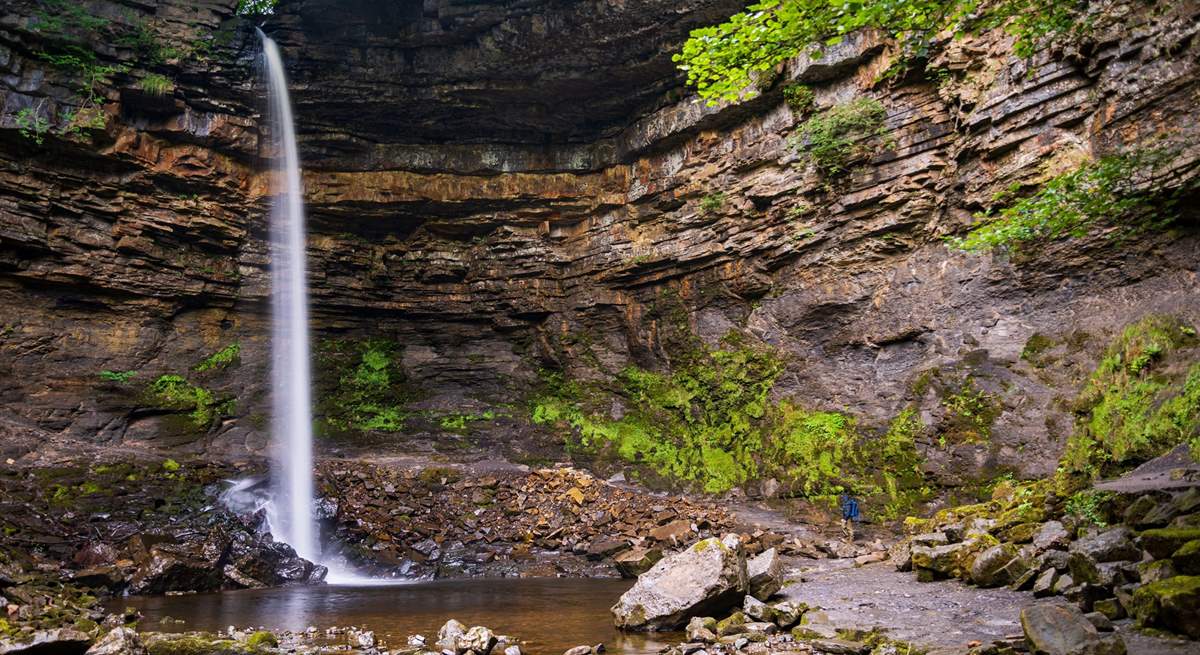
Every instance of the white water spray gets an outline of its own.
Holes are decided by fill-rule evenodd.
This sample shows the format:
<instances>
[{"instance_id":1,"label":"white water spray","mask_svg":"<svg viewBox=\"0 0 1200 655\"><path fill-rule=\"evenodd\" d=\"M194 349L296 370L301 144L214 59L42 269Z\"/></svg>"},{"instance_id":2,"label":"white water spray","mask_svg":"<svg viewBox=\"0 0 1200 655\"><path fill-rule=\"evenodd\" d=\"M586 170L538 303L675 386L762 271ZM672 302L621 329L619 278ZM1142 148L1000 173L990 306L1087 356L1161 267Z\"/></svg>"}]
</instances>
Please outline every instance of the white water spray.
<instances>
[{"instance_id":1,"label":"white water spray","mask_svg":"<svg viewBox=\"0 0 1200 655\"><path fill-rule=\"evenodd\" d=\"M310 353L308 326L308 297L305 256L305 221L299 158L286 76L278 45L259 29L265 58L270 122L276 162L273 177L273 200L270 220L272 295L272 441L274 450L274 500L269 510L272 533L293 547L300 556L313 561L321 561L313 511L313 474Z\"/></svg>"}]
</instances>

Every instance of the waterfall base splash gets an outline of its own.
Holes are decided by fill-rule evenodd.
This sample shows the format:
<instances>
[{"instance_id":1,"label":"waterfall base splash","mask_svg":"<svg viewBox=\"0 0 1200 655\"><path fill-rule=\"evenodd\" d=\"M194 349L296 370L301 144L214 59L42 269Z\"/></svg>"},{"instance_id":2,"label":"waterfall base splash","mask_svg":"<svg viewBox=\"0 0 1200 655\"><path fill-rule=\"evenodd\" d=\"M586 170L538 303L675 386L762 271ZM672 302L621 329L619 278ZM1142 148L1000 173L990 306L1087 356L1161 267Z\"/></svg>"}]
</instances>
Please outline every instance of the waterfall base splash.
<instances>
[{"instance_id":1,"label":"waterfall base splash","mask_svg":"<svg viewBox=\"0 0 1200 655\"><path fill-rule=\"evenodd\" d=\"M278 541L288 542L280 530L281 507L275 502L273 486L266 477L258 476L227 481L228 487L219 496L220 503L239 515L262 515L262 528ZM367 575L356 569L341 553L341 549L327 544L323 548L316 539L318 549L322 556L319 560L309 560L326 568L328 572L324 580L326 584L346 586L381 586L413 583L411 579L393 576L389 577ZM314 507L314 518L322 518L321 513ZM319 526L314 525L314 536L319 537Z\"/></svg>"}]
</instances>

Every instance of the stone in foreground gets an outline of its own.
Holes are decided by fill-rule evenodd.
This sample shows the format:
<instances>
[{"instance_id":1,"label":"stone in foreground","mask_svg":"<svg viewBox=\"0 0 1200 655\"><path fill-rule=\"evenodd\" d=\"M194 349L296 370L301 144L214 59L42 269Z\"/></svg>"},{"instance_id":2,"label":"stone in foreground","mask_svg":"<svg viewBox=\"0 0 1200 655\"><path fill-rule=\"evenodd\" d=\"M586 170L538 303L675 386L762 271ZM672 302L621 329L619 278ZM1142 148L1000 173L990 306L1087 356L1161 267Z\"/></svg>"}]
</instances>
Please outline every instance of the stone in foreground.
<instances>
[{"instance_id":1,"label":"stone in foreground","mask_svg":"<svg viewBox=\"0 0 1200 655\"><path fill-rule=\"evenodd\" d=\"M686 549L666 557L641 576L632 588L611 608L616 626L621 629L637 631L674 630L682 628L691 617L717 615L739 603L747 591L747 566L740 542L736 535L729 535L721 539L711 538L700 541Z\"/></svg>"},{"instance_id":2,"label":"stone in foreground","mask_svg":"<svg viewBox=\"0 0 1200 655\"><path fill-rule=\"evenodd\" d=\"M1021 610L1020 621L1031 652L1037 655L1125 655L1125 645L1120 636L1114 634L1101 637L1096 628L1076 606L1062 604L1039 604Z\"/></svg>"},{"instance_id":3,"label":"stone in foreground","mask_svg":"<svg viewBox=\"0 0 1200 655\"><path fill-rule=\"evenodd\" d=\"M86 634L76 630L67 628L35 632L31 641L16 643L0 640L0 655L68 655L77 654L81 655L87 651L92 639Z\"/></svg>"},{"instance_id":4,"label":"stone in foreground","mask_svg":"<svg viewBox=\"0 0 1200 655\"><path fill-rule=\"evenodd\" d=\"M765 601L772 595L778 592L783 586L784 573L782 561L775 548L771 548L750 559L746 564L749 594L760 601Z\"/></svg>"},{"instance_id":5,"label":"stone in foreground","mask_svg":"<svg viewBox=\"0 0 1200 655\"><path fill-rule=\"evenodd\" d=\"M1161 629L1185 635L1193 639L1200 639L1200 576L1176 576L1144 585L1134 592L1132 613L1140 626Z\"/></svg>"}]
</instances>

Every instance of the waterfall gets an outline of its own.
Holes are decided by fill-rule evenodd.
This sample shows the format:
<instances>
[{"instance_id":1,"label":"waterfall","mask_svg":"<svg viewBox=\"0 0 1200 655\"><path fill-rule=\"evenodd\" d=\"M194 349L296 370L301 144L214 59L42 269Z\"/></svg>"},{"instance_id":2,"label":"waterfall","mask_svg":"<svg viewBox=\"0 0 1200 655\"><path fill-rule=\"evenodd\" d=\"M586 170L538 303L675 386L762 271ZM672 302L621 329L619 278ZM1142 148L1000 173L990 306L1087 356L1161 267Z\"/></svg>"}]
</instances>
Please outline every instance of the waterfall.
<instances>
[{"instance_id":1,"label":"waterfall","mask_svg":"<svg viewBox=\"0 0 1200 655\"><path fill-rule=\"evenodd\" d=\"M313 509L313 474L310 353L308 326L308 297L305 256L305 221L299 158L286 76L278 45L258 29L263 46L268 92L270 130L275 160L272 183L273 195L270 223L272 297L272 411L271 422L275 488L269 513L272 532L295 549L299 555L312 561L320 560Z\"/></svg>"}]
</instances>

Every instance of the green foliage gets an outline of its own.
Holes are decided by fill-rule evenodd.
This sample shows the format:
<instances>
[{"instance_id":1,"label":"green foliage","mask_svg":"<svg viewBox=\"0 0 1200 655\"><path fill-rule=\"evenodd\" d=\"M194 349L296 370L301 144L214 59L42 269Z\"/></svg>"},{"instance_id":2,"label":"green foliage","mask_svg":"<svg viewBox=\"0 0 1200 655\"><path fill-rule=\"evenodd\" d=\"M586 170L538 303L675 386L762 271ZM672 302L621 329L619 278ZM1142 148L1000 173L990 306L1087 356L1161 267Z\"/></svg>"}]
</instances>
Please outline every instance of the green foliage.
<instances>
[{"instance_id":1,"label":"green foliage","mask_svg":"<svg viewBox=\"0 0 1200 655\"><path fill-rule=\"evenodd\" d=\"M1085 524L1102 528L1107 526L1107 506L1115 496L1113 493L1090 489L1086 489L1077 492L1068 499L1065 508L1066 514L1075 518Z\"/></svg>"},{"instance_id":2,"label":"green foliage","mask_svg":"<svg viewBox=\"0 0 1200 655\"><path fill-rule=\"evenodd\" d=\"M762 448L761 422L767 411L767 395L784 365L767 350L752 346L732 335L723 342L724 349L711 350L701 346L686 356L673 374L667 375L630 367L619 374L620 394L630 405L623 418L613 421L604 417L598 403L589 408L587 392L577 384L564 381L561 376L547 375L547 391L533 401L532 418L537 423L566 422L577 430L582 448L608 453L627 461L640 464L665 477L692 482L709 492L721 492L744 482L759 471L755 456Z\"/></svg>"},{"instance_id":3,"label":"green foliage","mask_svg":"<svg viewBox=\"0 0 1200 655\"><path fill-rule=\"evenodd\" d=\"M785 102L791 111L797 115L805 115L813 109L815 102L815 97L811 88L805 85L797 83L792 83L783 87L782 91Z\"/></svg>"},{"instance_id":4,"label":"green foliage","mask_svg":"<svg viewBox=\"0 0 1200 655\"><path fill-rule=\"evenodd\" d=\"M780 405L780 420L781 426L778 453L782 460L794 464L785 469L791 481L798 484L801 491L807 495L827 495L839 493L844 488L840 482L843 473L842 466L862 463L850 461L851 457L859 454L856 448L858 440L855 423L851 417L835 412L815 412L796 408L788 402Z\"/></svg>"},{"instance_id":5,"label":"green foliage","mask_svg":"<svg viewBox=\"0 0 1200 655\"><path fill-rule=\"evenodd\" d=\"M232 365L240 364L240 342L233 342L203 360L193 368L198 372L206 372L212 370L225 369Z\"/></svg>"},{"instance_id":6,"label":"green foliage","mask_svg":"<svg viewBox=\"0 0 1200 655\"><path fill-rule=\"evenodd\" d=\"M167 77L163 75L155 73L149 73L142 78L139 82L139 88L148 93L155 96L163 96L172 90L174 86L172 81Z\"/></svg>"},{"instance_id":7,"label":"green foliage","mask_svg":"<svg viewBox=\"0 0 1200 655\"><path fill-rule=\"evenodd\" d=\"M770 403L768 395L784 365L771 351L730 334L716 350L702 346L680 358L674 372L666 374L630 367L619 373L617 394L625 408L621 419L609 418L613 398L602 387L565 380L560 374L545 373L543 392L532 400L531 412L534 423L570 425L584 451L613 457L646 467L664 478L692 483L707 492L722 492L757 477L774 476L788 483L794 491L810 496L829 496L849 487L862 494L880 496L891 512L910 505L926 493L915 438L925 429L913 409L902 412L880 440L863 437L854 418L844 413L808 410L789 402Z\"/></svg>"},{"instance_id":8,"label":"green foliage","mask_svg":"<svg viewBox=\"0 0 1200 655\"><path fill-rule=\"evenodd\" d=\"M804 156L825 176L835 176L846 172L850 164L868 157L879 145L878 139L887 135L885 123L886 111L879 101L869 98L858 98L849 102L837 105L807 119L789 138L789 144Z\"/></svg>"},{"instance_id":9,"label":"green foliage","mask_svg":"<svg viewBox=\"0 0 1200 655\"><path fill-rule=\"evenodd\" d=\"M71 0L41 0L39 8L34 11L34 19L29 26L33 30L45 34L54 35L86 33L96 32L110 26L110 21L105 18L93 15L86 10L82 4Z\"/></svg>"},{"instance_id":10,"label":"green foliage","mask_svg":"<svg viewBox=\"0 0 1200 655\"><path fill-rule=\"evenodd\" d=\"M106 381L116 382L122 384L128 383L131 379L137 375L137 371L132 370L126 371L116 371L104 370L99 373L99 377Z\"/></svg>"},{"instance_id":11,"label":"green foliage","mask_svg":"<svg viewBox=\"0 0 1200 655\"><path fill-rule=\"evenodd\" d=\"M993 396L976 387L973 379L966 376L956 389L942 397L942 404L949 414L950 425L945 438L958 443L986 441L990 437L991 427L1002 411L999 401Z\"/></svg>"},{"instance_id":12,"label":"green foliage","mask_svg":"<svg viewBox=\"0 0 1200 655\"><path fill-rule=\"evenodd\" d=\"M893 72L900 72L916 60L927 59L939 33L948 32L958 37L974 30L1005 26L1017 37L1015 53L1027 57L1046 41L1083 35L1089 30L1088 21L1081 19L1080 11L1086 4L1078 0L993 0L986 2L979 0L764 0L754 3L722 24L693 30L682 50L673 58L708 104L743 99L757 94L757 86L768 82L775 66L800 54L818 55L824 47L839 43L846 35L865 28L880 30L898 43L899 61Z\"/></svg>"},{"instance_id":13,"label":"green foliage","mask_svg":"<svg viewBox=\"0 0 1200 655\"><path fill-rule=\"evenodd\" d=\"M1127 327L1106 352L1076 402L1077 419L1075 429L1068 441L1060 469L1066 475L1086 479L1118 472L1151 458L1181 443L1190 443L1194 450L1200 451L1200 361L1196 361L1198 343L1194 329L1172 317L1151 315Z\"/></svg>"},{"instance_id":14,"label":"green foliage","mask_svg":"<svg viewBox=\"0 0 1200 655\"><path fill-rule=\"evenodd\" d=\"M176 461L174 459L168 458L162 463L162 467L164 471L171 473L177 472L182 466Z\"/></svg>"},{"instance_id":15,"label":"green foliage","mask_svg":"<svg viewBox=\"0 0 1200 655\"><path fill-rule=\"evenodd\" d=\"M14 117L14 121L20 135L24 138L32 141L37 145L42 145L46 134L50 128L50 121L33 108L27 107L18 111Z\"/></svg>"},{"instance_id":16,"label":"green foliage","mask_svg":"<svg viewBox=\"0 0 1200 655\"><path fill-rule=\"evenodd\" d=\"M193 385L180 376L167 374L159 377L151 384L149 390L154 401L169 407L191 410L189 417L192 423L199 428L207 428L218 418L232 411L235 402L231 399L221 402L217 401L212 392L202 387Z\"/></svg>"},{"instance_id":17,"label":"green foliage","mask_svg":"<svg viewBox=\"0 0 1200 655\"><path fill-rule=\"evenodd\" d=\"M492 410L487 410L478 415L462 413L456 413L443 416L439 420L439 424L443 429L454 431L463 431L468 429L472 423L482 421L490 421L496 419L496 413Z\"/></svg>"},{"instance_id":18,"label":"green foliage","mask_svg":"<svg viewBox=\"0 0 1200 655\"><path fill-rule=\"evenodd\" d=\"M402 373L395 359L398 353L394 343L379 339L361 341L323 341L319 362L321 375L332 388L324 393L321 406L327 423L336 429L343 430L396 432L403 430L410 414L402 408L413 395L405 386Z\"/></svg>"},{"instance_id":19,"label":"green foliage","mask_svg":"<svg viewBox=\"0 0 1200 655\"><path fill-rule=\"evenodd\" d=\"M256 16L267 15L273 13L278 0L239 0L236 11L237 15L244 16Z\"/></svg>"},{"instance_id":20,"label":"green foliage","mask_svg":"<svg viewBox=\"0 0 1200 655\"><path fill-rule=\"evenodd\" d=\"M707 214L719 211L724 205L726 201L726 194L719 192L715 192L703 196L700 201L700 207L703 213Z\"/></svg>"},{"instance_id":21,"label":"green foliage","mask_svg":"<svg viewBox=\"0 0 1200 655\"><path fill-rule=\"evenodd\" d=\"M1017 251L1026 243L1038 243L1067 236L1084 237L1095 223L1124 219L1130 231L1135 232L1149 226L1144 219L1156 209L1168 210L1168 214L1157 222L1169 221L1173 198L1153 186L1139 187L1139 181L1153 178L1154 173L1167 164L1168 157L1159 151L1138 151L1133 153L1104 157L1052 178L1031 196L1012 201L1019 187L1011 187L992 199L1004 207L997 211L994 207L975 216L979 222L965 237L951 237L947 240L952 247L969 252L981 252L1001 248Z\"/></svg>"}]
</instances>

